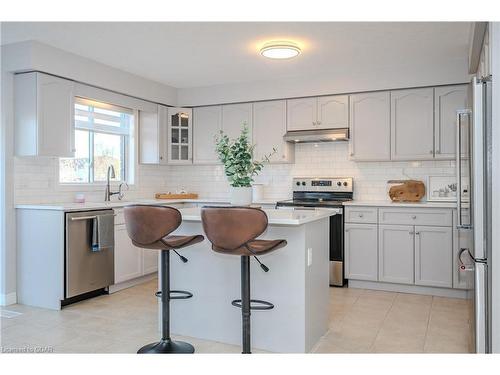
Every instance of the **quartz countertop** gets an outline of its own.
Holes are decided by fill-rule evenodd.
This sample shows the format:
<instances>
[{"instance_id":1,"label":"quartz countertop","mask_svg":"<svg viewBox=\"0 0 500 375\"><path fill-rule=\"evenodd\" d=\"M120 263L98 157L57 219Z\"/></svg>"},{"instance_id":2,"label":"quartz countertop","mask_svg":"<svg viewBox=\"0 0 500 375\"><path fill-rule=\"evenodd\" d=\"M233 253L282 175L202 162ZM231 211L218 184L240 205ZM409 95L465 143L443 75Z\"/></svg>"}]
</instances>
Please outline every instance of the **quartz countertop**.
<instances>
[{"instance_id":1,"label":"quartz countertop","mask_svg":"<svg viewBox=\"0 0 500 375\"><path fill-rule=\"evenodd\" d=\"M152 204L163 205L187 203L200 203L223 204L230 204L229 199L213 198L200 198L196 199L139 199L105 202L93 202L77 203L67 202L55 203L33 204L20 204L16 205L16 209L33 209L48 210L71 211L80 211L104 209L119 208L133 204ZM256 205L275 205L280 199L265 199L253 202Z\"/></svg>"},{"instance_id":2,"label":"quartz countertop","mask_svg":"<svg viewBox=\"0 0 500 375\"><path fill-rule=\"evenodd\" d=\"M426 201L416 202L393 202L389 200L381 201L355 200L351 201L343 202L344 206L362 206L385 207L398 207L415 208L419 207L424 208L456 208L456 202L430 202Z\"/></svg>"},{"instance_id":3,"label":"quartz countertop","mask_svg":"<svg viewBox=\"0 0 500 375\"><path fill-rule=\"evenodd\" d=\"M296 226L323 219L335 214L335 211L325 210L290 210L268 209L262 209L267 214L269 225L281 225ZM201 208L180 208L179 211L181 212L183 221L188 221L201 222Z\"/></svg>"}]
</instances>

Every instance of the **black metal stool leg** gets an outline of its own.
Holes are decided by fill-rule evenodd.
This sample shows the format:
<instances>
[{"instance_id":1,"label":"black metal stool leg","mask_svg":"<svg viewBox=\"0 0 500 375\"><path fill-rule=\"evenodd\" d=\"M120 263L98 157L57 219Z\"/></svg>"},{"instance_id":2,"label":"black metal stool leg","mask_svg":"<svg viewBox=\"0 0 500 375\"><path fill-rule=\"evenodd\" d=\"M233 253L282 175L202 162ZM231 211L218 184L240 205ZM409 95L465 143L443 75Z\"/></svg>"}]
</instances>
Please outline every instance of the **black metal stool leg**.
<instances>
[{"instance_id":1,"label":"black metal stool leg","mask_svg":"<svg viewBox=\"0 0 500 375\"><path fill-rule=\"evenodd\" d=\"M170 255L169 251L161 251L161 292L162 320L162 337L161 341L144 346L137 352L140 354L171 354L194 353L194 347L189 343L178 341L172 341L170 337L170 259Z\"/></svg>"},{"instance_id":2,"label":"black metal stool leg","mask_svg":"<svg viewBox=\"0 0 500 375\"><path fill-rule=\"evenodd\" d=\"M251 328L250 317L251 313L250 304L250 260L249 256L241 256L241 298L242 320L242 338L243 354L251 354Z\"/></svg>"}]
</instances>

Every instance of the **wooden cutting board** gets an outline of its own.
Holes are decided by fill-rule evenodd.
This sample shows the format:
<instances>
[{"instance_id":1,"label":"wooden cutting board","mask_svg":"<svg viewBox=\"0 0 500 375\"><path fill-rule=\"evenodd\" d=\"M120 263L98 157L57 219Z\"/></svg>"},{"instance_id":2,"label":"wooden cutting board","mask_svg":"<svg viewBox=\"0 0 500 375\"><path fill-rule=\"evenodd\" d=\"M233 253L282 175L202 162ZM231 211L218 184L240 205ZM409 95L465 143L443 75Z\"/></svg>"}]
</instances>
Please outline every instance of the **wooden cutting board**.
<instances>
[{"instance_id":1,"label":"wooden cutting board","mask_svg":"<svg viewBox=\"0 0 500 375\"><path fill-rule=\"evenodd\" d=\"M175 194L173 193L156 193L155 196L156 199L197 199L199 194L191 193Z\"/></svg>"},{"instance_id":2,"label":"wooden cutting board","mask_svg":"<svg viewBox=\"0 0 500 375\"><path fill-rule=\"evenodd\" d=\"M389 191L389 195L392 201L399 202L416 202L420 201L425 194L425 186L422 181L414 180L407 180L403 181L399 181L402 183L400 185L396 185L391 187Z\"/></svg>"}]
</instances>

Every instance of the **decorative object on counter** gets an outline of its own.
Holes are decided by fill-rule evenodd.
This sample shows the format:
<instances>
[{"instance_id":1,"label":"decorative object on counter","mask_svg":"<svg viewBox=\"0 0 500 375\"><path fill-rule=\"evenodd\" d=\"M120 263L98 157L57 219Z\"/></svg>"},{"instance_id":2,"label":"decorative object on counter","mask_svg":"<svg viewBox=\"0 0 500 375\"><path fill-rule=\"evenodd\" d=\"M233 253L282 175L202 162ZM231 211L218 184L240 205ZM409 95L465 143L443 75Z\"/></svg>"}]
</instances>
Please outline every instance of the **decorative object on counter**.
<instances>
[{"instance_id":1,"label":"decorative object on counter","mask_svg":"<svg viewBox=\"0 0 500 375\"><path fill-rule=\"evenodd\" d=\"M263 201L264 191L264 184L260 183L253 183L252 186L252 196L253 202Z\"/></svg>"},{"instance_id":2,"label":"decorative object on counter","mask_svg":"<svg viewBox=\"0 0 500 375\"><path fill-rule=\"evenodd\" d=\"M172 193L168 192L166 193L156 193L155 195L155 199L196 199L198 198L198 194L192 193Z\"/></svg>"},{"instance_id":3,"label":"decorative object on counter","mask_svg":"<svg viewBox=\"0 0 500 375\"><path fill-rule=\"evenodd\" d=\"M83 193L76 193L74 198L74 202L77 203L85 203L85 194Z\"/></svg>"},{"instance_id":4,"label":"decorative object on counter","mask_svg":"<svg viewBox=\"0 0 500 375\"><path fill-rule=\"evenodd\" d=\"M389 190L389 195L390 199L394 202L419 202L425 195L425 186L422 181L414 180L389 180L388 184L392 185Z\"/></svg>"},{"instance_id":5,"label":"decorative object on counter","mask_svg":"<svg viewBox=\"0 0 500 375\"><path fill-rule=\"evenodd\" d=\"M225 173L231 186L230 199L230 204L241 206L246 205L250 205L252 201L252 185L253 179L263 168L265 162L269 162L272 155L277 152L275 147L272 153L265 155L261 161L253 160L253 154L255 146L250 143L249 136L249 131L246 122L244 122L240 136L232 140L222 131L220 131L220 136L216 138L216 150L219 159L223 164Z\"/></svg>"},{"instance_id":6,"label":"decorative object on counter","mask_svg":"<svg viewBox=\"0 0 500 375\"><path fill-rule=\"evenodd\" d=\"M457 195L457 181L456 176L428 176L428 195L427 199L430 201L444 201L455 202ZM462 183L462 197L467 198L469 195L469 189L466 183L466 179Z\"/></svg>"}]
</instances>

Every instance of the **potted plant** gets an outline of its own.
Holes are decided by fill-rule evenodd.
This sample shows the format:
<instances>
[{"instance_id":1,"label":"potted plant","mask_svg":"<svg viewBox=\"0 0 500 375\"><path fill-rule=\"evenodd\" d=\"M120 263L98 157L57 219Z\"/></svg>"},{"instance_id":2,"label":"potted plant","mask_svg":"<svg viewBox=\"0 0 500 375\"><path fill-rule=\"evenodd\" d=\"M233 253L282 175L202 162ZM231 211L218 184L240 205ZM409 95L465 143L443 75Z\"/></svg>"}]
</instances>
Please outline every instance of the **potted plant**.
<instances>
[{"instance_id":1,"label":"potted plant","mask_svg":"<svg viewBox=\"0 0 500 375\"><path fill-rule=\"evenodd\" d=\"M252 189L251 184L254 178L263 168L265 162L269 162L269 158L277 151L273 148L274 151L264 156L260 162L253 159L253 154L255 146L250 143L249 138L249 131L246 123L243 123L243 127L240 136L234 140L230 140L228 136L222 131L220 131L220 136L216 138L216 151L220 160L224 166L224 170L231 187L231 196L230 203L233 205L250 205L252 202Z\"/></svg>"}]
</instances>

